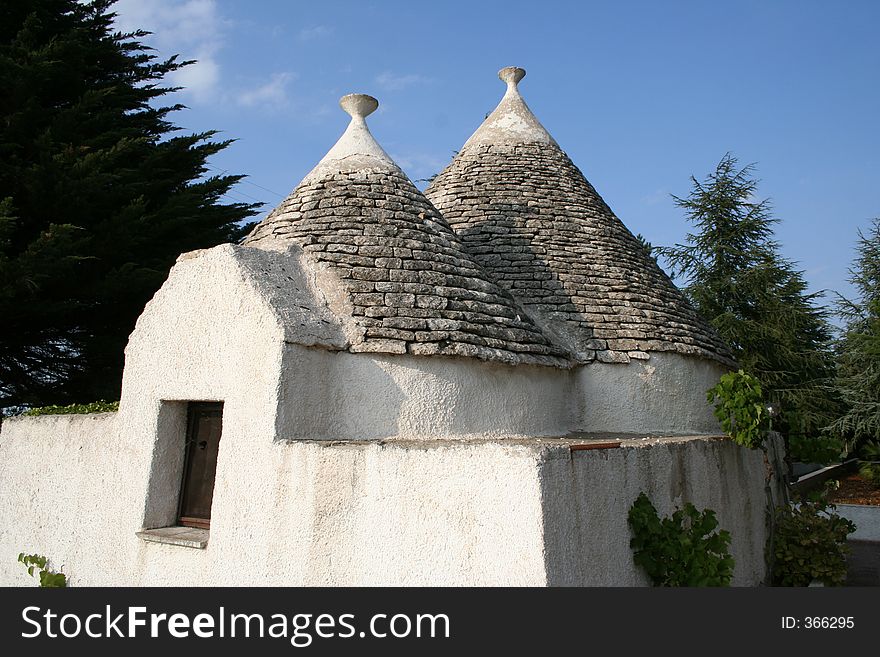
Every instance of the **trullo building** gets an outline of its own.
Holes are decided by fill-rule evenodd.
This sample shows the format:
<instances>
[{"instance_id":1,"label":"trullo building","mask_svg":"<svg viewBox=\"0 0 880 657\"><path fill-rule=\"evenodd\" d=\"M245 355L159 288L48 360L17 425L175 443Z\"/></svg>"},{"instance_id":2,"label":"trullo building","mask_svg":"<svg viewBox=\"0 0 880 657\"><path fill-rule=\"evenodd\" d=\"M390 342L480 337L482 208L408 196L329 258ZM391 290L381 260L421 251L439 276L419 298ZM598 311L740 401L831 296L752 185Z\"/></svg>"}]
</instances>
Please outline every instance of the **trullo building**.
<instances>
[{"instance_id":1,"label":"trullo building","mask_svg":"<svg viewBox=\"0 0 880 657\"><path fill-rule=\"evenodd\" d=\"M242 243L182 255L138 322L128 344L120 411L112 414L19 418L5 421L0 434L0 582L26 583L16 556L20 551L43 553L68 574L72 585L641 585L648 581L632 562L626 512L641 490L665 513L688 501L713 509L731 534L737 584L758 584L764 579L766 486L763 458L720 437L704 393L732 363L726 349L617 218L526 106L517 88L523 69L502 69L508 89L499 105L423 195L373 138L365 121L378 102L356 93L340 101L352 120L342 137L297 187Z\"/></svg>"}]
</instances>

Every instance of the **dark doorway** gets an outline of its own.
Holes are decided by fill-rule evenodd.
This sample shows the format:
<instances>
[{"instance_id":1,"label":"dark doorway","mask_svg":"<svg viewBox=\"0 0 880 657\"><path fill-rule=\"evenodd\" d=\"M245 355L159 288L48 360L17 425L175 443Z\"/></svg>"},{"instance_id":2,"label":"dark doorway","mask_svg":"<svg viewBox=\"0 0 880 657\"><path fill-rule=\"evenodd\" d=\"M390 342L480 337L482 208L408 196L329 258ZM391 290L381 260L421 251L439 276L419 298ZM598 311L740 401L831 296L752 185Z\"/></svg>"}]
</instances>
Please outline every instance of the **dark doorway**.
<instances>
[{"instance_id":1,"label":"dark doorway","mask_svg":"<svg viewBox=\"0 0 880 657\"><path fill-rule=\"evenodd\" d=\"M191 402L188 407L188 416L184 473L180 498L179 525L209 529L211 508L220 438L222 430L222 402Z\"/></svg>"}]
</instances>

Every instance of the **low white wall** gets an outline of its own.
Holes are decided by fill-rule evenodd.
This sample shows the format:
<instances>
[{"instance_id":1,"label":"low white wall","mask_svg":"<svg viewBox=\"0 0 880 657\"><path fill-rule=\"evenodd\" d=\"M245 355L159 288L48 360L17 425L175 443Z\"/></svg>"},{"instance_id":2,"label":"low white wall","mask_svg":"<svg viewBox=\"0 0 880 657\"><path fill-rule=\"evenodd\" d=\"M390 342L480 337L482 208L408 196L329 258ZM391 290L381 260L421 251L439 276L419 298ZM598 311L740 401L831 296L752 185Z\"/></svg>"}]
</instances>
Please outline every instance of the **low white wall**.
<instances>
[{"instance_id":1,"label":"low white wall","mask_svg":"<svg viewBox=\"0 0 880 657\"><path fill-rule=\"evenodd\" d=\"M574 452L546 441L403 441L347 443L251 441L245 434L223 434L209 543L203 550L145 542L135 536L144 519L143 487L136 485L150 453L120 450L118 418L112 415L34 418L6 421L0 434L0 485L4 490L0 516L0 584L33 584L15 558L21 551L45 554L68 574L72 586L164 585L641 585L645 580L632 563L626 515L639 490L645 490L663 514L686 501L717 510L722 527L732 532L737 584L757 584L763 579L764 513L764 470L760 455L724 441L698 439L646 447Z\"/></svg>"},{"instance_id":2,"label":"low white wall","mask_svg":"<svg viewBox=\"0 0 880 657\"><path fill-rule=\"evenodd\" d=\"M625 432L655 434L708 434L720 432L720 428L706 399L706 391L716 385L721 375L730 369L717 362L670 352L651 352L649 360L632 360L627 364L612 364L595 362L576 370L575 398L577 423L581 431L600 432Z\"/></svg>"},{"instance_id":3,"label":"low white wall","mask_svg":"<svg viewBox=\"0 0 880 657\"><path fill-rule=\"evenodd\" d=\"M0 582L4 585L34 586L37 580L31 579L16 558L20 552L42 554L49 557L52 565L70 574L73 570L89 573L82 584L101 576L102 562L107 561L110 568L119 567L112 553L119 538L119 513L130 515L137 507L137 499L131 498L126 479L138 465L139 457L115 440L118 417L115 412L89 415L67 415L8 418L3 421L0 441Z\"/></svg>"},{"instance_id":4,"label":"low white wall","mask_svg":"<svg viewBox=\"0 0 880 657\"><path fill-rule=\"evenodd\" d=\"M699 510L706 508L714 510L720 527L731 533L730 551L735 560L733 586L756 586L764 583L766 569L764 550L768 535L768 491L775 506L783 497L782 475L784 471L780 441L771 445L768 462L772 465L774 474L766 490L768 471L761 451L746 449L725 438L693 438L689 439L664 439L612 449L569 452L566 448L547 452L541 468L548 585L631 586L651 585L649 579L633 562L628 523L629 510L641 491L645 492L662 518L691 501Z\"/></svg>"},{"instance_id":5,"label":"low white wall","mask_svg":"<svg viewBox=\"0 0 880 657\"><path fill-rule=\"evenodd\" d=\"M5 422L0 435L0 484L5 492L0 512L0 585L33 585L16 558L21 551L44 554L68 574L71 586L181 585L541 585L545 583L540 489L535 451L510 443L462 442L349 443L343 445L312 442L252 442L223 434L208 548L202 550L146 542L136 537L144 511L139 487L130 485L144 468L143 457L116 451L116 418L111 415L22 419Z\"/></svg>"},{"instance_id":6,"label":"low white wall","mask_svg":"<svg viewBox=\"0 0 880 657\"><path fill-rule=\"evenodd\" d=\"M307 442L274 444L254 454L249 450L232 456L240 465L226 483L240 493L216 503L205 567L212 580L228 584L341 585L543 585L544 579L540 497L535 458L529 451L515 446L467 443L437 445L422 441L408 444L384 443L334 444ZM150 551L144 578L173 582L167 571L166 551Z\"/></svg>"}]
</instances>

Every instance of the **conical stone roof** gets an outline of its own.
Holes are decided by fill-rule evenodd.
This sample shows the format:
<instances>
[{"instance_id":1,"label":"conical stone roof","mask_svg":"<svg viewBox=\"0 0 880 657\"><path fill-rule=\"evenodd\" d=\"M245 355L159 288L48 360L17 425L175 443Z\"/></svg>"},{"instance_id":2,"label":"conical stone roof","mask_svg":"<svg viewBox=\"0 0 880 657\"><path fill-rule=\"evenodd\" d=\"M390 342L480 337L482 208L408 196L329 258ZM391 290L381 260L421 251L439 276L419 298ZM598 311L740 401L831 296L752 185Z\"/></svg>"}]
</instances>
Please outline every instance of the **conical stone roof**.
<instances>
[{"instance_id":1,"label":"conical stone roof","mask_svg":"<svg viewBox=\"0 0 880 657\"><path fill-rule=\"evenodd\" d=\"M646 359L651 351L670 351L702 356L731 364L729 352L714 330L701 318L543 127L520 96L517 86L526 71L509 66L498 73L508 88L502 100L447 167L432 182L426 193L478 261L517 298L542 327L576 354L578 361L629 362L630 358Z\"/></svg>"},{"instance_id":2,"label":"conical stone roof","mask_svg":"<svg viewBox=\"0 0 880 657\"><path fill-rule=\"evenodd\" d=\"M244 245L273 250L303 251L306 261L321 273L329 272L336 289L327 289L329 306L348 323L351 351L427 355L468 356L511 363L530 363L569 366L565 350L553 344L505 289L497 284L475 260L436 209L397 166L371 135L364 118L378 107L376 99L359 93L343 97L339 104L351 115L351 123L339 141L283 202L245 238Z\"/></svg>"}]
</instances>

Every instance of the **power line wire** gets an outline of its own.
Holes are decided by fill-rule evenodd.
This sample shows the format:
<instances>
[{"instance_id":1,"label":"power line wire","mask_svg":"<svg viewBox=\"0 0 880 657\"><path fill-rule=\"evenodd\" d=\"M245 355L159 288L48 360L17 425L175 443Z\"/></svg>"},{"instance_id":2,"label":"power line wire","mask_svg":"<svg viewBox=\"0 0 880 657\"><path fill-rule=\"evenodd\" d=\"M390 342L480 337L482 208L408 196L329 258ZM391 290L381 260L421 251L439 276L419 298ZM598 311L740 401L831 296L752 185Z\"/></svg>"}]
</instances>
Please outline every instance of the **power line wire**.
<instances>
[{"instance_id":1,"label":"power line wire","mask_svg":"<svg viewBox=\"0 0 880 657\"><path fill-rule=\"evenodd\" d=\"M285 196L267 188L260 185L252 182L248 178L244 178L237 182L248 184L252 186L260 189L280 198L285 198ZM209 164L205 164L205 166L215 171L219 172L219 175L224 175L229 171L228 169L220 170L220 169Z\"/></svg>"}]
</instances>

